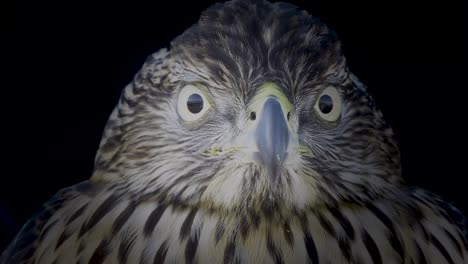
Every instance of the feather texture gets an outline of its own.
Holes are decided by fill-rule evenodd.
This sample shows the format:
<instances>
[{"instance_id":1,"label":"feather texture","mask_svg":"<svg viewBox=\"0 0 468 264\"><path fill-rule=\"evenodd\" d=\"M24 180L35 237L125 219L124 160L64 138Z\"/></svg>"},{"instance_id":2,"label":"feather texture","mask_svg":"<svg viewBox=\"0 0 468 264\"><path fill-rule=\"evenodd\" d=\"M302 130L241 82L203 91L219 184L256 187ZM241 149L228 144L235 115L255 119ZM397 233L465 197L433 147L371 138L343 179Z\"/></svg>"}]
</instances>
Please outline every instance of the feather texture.
<instances>
[{"instance_id":1,"label":"feather texture","mask_svg":"<svg viewBox=\"0 0 468 264\"><path fill-rule=\"evenodd\" d=\"M124 90L106 126L95 162L94 172L90 180L60 191L26 224L0 258L0 263L328 263L468 263L467 229L465 220L458 210L435 195L419 189L409 188L402 184L399 151L390 128L362 83L349 71L336 34L317 19L289 4L261 1L236 0L212 6L202 14L199 22L173 41L169 50L164 49L150 56L132 82ZM255 98L264 83L273 83L289 111L283 118L291 138L299 147L288 152L274 181L265 165L239 145L258 117L252 109ZM179 94L188 85L203 94L211 108L196 122L185 122L178 111ZM337 120L328 121L319 115L320 107L314 107L328 88L336 92L340 105L325 105L339 108Z\"/></svg>"}]
</instances>

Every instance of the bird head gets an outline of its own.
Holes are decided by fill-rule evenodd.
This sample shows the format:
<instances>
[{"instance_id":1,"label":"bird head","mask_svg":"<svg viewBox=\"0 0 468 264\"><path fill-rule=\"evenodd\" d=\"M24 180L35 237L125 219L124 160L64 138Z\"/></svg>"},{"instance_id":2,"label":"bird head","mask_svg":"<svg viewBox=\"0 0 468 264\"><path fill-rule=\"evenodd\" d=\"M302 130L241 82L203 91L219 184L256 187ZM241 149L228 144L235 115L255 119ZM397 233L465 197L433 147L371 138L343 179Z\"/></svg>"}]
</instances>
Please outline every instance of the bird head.
<instances>
[{"instance_id":1,"label":"bird head","mask_svg":"<svg viewBox=\"0 0 468 264\"><path fill-rule=\"evenodd\" d=\"M357 201L364 196L378 196L401 179L400 172L399 151L392 137L392 132L363 85L349 70L336 34L316 18L290 4L235 0L213 6L205 11L197 23L171 42L170 50L164 49L150 56L132 83L127 86L106 127L97 157L92 181L106 183L112 186L124 186L136 196L144 196L184 206L197 205L209 208L228 210L242 208L295 208L299 210L307 207L350 200Z\"/></svg>"}]
</instances>

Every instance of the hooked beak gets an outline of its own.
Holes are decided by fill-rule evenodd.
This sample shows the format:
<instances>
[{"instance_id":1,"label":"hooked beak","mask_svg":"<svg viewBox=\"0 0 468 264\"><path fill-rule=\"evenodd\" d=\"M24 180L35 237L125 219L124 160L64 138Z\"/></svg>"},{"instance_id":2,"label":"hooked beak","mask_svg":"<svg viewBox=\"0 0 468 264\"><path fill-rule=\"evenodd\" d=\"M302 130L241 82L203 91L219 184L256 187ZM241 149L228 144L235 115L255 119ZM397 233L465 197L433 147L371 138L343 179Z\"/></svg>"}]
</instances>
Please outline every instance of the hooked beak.
<instances>
[{"instance_id":1,"label":"hooked beak","mask_svg":"<svg viewBox=\"0 0 468 264\"><path fill-rule=\"evenodd\" d=\"M279 86L271 82L266 82L259 87L254 97L247 108L250 114L254 114L255 118L252 118L248 121L243 134L238 139L237 146L241 147L243 154L242 158L247 162L254 162L265 167L272 178L276 179L280 173L284 162L288 156L288 152L297 148L298 144L297 136L292 131L288 119L288 115L292 110L292 105Z\"/></svg>"},{"instance_id":2,"label":"hooked beak","mask_svg":"<svg viewBox=\"0 0 468 264\"><path fill-rule=\"evenodd\" d=\"M276 178L279 170L287 155L288 144L290 139L290 135L287 122L280 102L275 96L269 96L265 101L262 108L255 133L255 141L259 150L258 157L261 163L265 165L273 177Z\"/></svg>"}]
</instances>

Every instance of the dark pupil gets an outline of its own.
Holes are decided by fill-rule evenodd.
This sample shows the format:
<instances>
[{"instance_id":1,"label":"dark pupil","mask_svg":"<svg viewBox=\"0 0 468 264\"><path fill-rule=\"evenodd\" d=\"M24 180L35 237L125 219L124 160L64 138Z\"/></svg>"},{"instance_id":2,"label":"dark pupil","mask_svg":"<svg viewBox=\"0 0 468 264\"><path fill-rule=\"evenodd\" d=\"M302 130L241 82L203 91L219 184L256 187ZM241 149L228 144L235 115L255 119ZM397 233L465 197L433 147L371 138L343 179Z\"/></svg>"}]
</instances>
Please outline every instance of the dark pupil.
<instances>
[{"instance_id":1,"label":"dark pupil","mask_svg":"<svg viewBox=\"0 0 468 264\"><path fill-rule=\"evenodd\" d=\"M328 95L322 95L320 99L319 100L319 108L322 113L327 114L331 112L333 108L333 102L332 98Z\"/></svg>"},{"instance_id":2,"label":"dark pupil","mask_svg":"<svg viewBox=\"0 0 468 264\"><path fill-rule=\"evenodd\" d=\"M202 97L198 94L191 94L188 99L187 101L187 105L188 109L190 112L195 114L200 112L203 108L203 101Z\"/></svg>"}]
</instances>

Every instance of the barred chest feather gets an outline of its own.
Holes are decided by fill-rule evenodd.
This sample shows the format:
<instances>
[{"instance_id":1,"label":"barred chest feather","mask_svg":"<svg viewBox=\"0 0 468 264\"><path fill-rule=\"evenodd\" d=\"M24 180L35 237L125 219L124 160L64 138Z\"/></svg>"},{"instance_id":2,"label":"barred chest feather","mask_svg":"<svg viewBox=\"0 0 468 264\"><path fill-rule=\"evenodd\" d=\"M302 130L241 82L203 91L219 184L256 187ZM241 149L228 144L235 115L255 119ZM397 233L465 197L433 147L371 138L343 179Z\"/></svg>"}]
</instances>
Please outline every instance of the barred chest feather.
<instances>
[{"instance_id":1,"label":"barred chest feather","mask_svg":"<svg viewBox=\"0 0 468 264\"><path fill-rule=\"evenodd\" d=\"M303 212L293 212L280 216L274 213L270 215L260 212L254 212L234 214L211 211L201 208L192 208L160 203L152 200L136 202L129 197L109 191L91 195L80 194L65 202L45 223L38 236L37 246L30 263L466 263L467 244L464 236L454 223L450 210L431 210L434 205L422 194L412 193L414 205L390 204L383 201L363 204L344 204L339 207L312 208Z\"/></svg>"}]
</instances>

